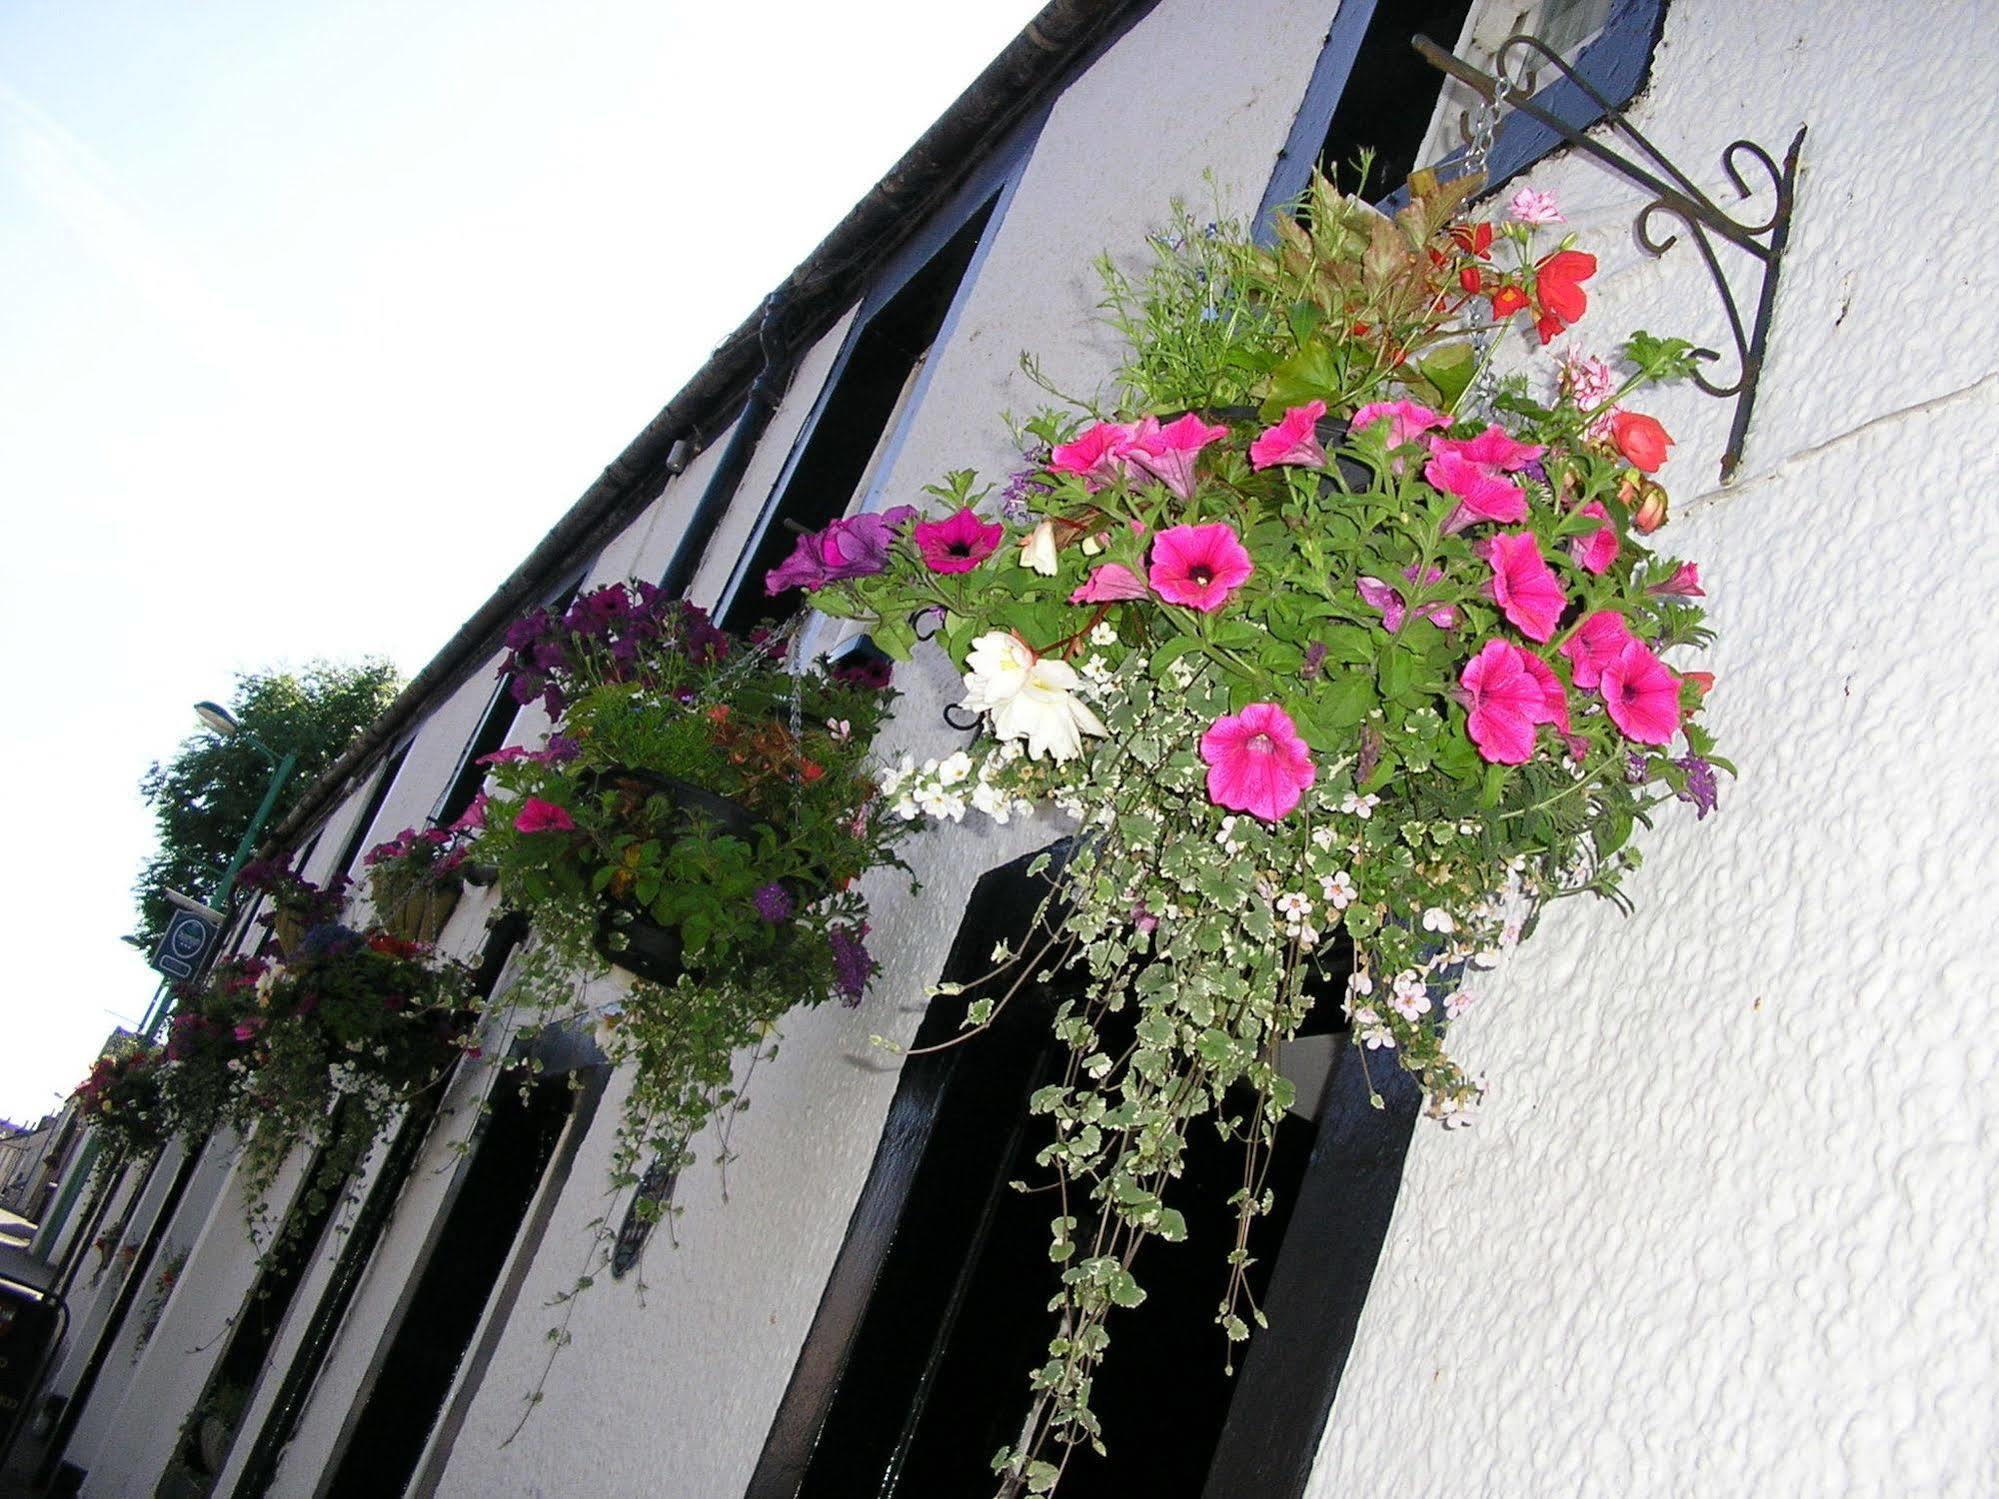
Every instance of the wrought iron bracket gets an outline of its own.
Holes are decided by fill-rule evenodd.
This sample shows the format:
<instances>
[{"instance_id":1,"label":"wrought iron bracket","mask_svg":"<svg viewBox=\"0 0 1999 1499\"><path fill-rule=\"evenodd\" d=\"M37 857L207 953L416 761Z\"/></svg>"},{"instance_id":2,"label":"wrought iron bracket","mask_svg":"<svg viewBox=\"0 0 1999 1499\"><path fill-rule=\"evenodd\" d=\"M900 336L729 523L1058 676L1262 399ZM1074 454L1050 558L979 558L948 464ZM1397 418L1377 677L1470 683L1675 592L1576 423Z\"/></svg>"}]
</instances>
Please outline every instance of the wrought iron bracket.
<instances>
[{"instance_id":1,"label":"wrought iron bracket","mask_svg":"<svg viewBox=\"0 0 1999 1499\"><path fill-rule=\"evenodd\" d=\"M1680 239L1680 232L1661 222L1676 219L1704 261L1720 296L1737 357L1734 378L1722 382L1697 366L1692 379L1706 394L1735 401L1733 420L1721 464L1721 481L1728 482L1739 464L1765 354L1780 266L1789 237L1799 159L1806 128L1800 125L1780 166L1762 146L1740 138L1721 152L1720 162L1735 190L1747 199L1753 193L1744 171L1745 162L1768 178L1776 199L1767 219L1745 223L1721 208L1593 86L1539 38L1523 33L1510 36L1494 53L1495 74L1485 72L1418 34L1411 44L1433 66L1465 84L1492 105L1516 110L1653 195L1635 215L1637 241L1653 256L1662 255ZM1642 158L1622 153L1533 102L1535 84L1542 68L1551 68L1582 92L1601 113L1599 121L1630 142ZM1723 270L1717 241L1747 255L1761 266L1761 280L1754 315L1747 329L1734 290ZM1720 351L1700 347L1693 352L1699 362L1722 360Z\"/></svg>"}]
</instances>

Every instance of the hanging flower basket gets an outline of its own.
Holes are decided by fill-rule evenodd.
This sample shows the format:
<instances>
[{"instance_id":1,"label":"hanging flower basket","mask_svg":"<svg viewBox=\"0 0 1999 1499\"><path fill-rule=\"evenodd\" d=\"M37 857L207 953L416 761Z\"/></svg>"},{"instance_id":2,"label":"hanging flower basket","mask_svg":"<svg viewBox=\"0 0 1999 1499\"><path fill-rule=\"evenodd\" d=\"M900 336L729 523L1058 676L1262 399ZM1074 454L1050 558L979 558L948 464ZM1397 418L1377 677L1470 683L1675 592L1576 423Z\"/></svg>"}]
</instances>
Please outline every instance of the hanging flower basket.
<instances>
[{"instance_id":1,"label":"hanging flower basket","mask_svg":"<svg viewBox=\"0 0 1999 1499\"><path fill-rule=\"evenodd\" d=\"M622 766L594 772L585 779L586 797L614 796L634 821L653 798L663 799L669 810L657 834L666 838L694 832L703 826L720 835L752 843L765 823L738 802L683 779ZM606 902L599 916L592 944L608 962L652 983L671 986L685 971L685 947L679 928L656 921L637 905ZM808 904L815 891L794 879L777 882L794 906Z\"/></svg>"},{"instance_id":2,"label":"hanging flower basket","mask_svg":"<svg viewBox=\"0 0 1999 1499\"><path fill-rule=\"evenodd\" d=\"M808 537L767 586L804 586L822 611L867 622L876 642L899 659L928 638L950 655L991 746L887 774L882 786L898 811L1006 816L1045 798L1082 826L1058 880L1063 930L1014 959L1031 971L1075 964L1088 986L1056 1019L1073 1061L1065 1080L1033 1095L1050 1141L1038 1158L1066 1208L1051 1227L1058 1324L1022 1440L994 1463L1003 1496L1053 1490L1068 1446L1103 1439L1089 1396L1113 1311L1143 1301L1141 1248L1188 1237L1176 1200L1187 1133L1215 1113L1244 1141L1249 1182L1294 1094L1276 1059L1332 983L1365 1064L1405 1067L1444 1123L1466 1123L1485 1088L1448 1054L1444 1023L1469 1001L1458 976L1494 960L1546 900L1586 891L1620 900L1634 826L1676 799L1711 811L1717 760L1699 714L1712 679L1667 661L1707 642L1697 570L1647 545L1664 520L1665 428L1622 403L1644 384L1690 373L1689 345L1639 333L1623 346L1625 374L1573 350L1554 374L1492 382L1487 366L1519 313L1544 343L1584 315L1594 260L1567 241L1543 251L1541 194L1500 225L1457 216L1475 181L1413 183L1412 203L1391 220L1317 179L1300 215L1279 214L1267 248L1236 226L1180 222L1140 281L1106 270L1112 321L1131 340L1117 412L1046 412L1026 427L1039 446L999 494L960 471L928 490L937 506L846 520ZM1237 1259L1217 1319L1229 1340L1246 1339L1253 1310ZM1268 1200L1247 1191L1236 1202L1238 1246ZM809 564L849 552L860 560L836 573ZM969 1007L973 1032L996 1013L983 999ZM887 526L882 537L852 537L859 519Z\"/></svg>"},{"instance_id":3,"label":"hanging flower basket","mask_svg":"<svg viewBox=\"0 0 1999 1499\"><path fill-rule=\"evenodd\" d=\"M365 857L376 920L382 929L403 940L428 945L436 943L462 897L469 848L476 829L462 822L452 828L405 829L393 839L371 849Z\"/></svg>"}]
</instances>

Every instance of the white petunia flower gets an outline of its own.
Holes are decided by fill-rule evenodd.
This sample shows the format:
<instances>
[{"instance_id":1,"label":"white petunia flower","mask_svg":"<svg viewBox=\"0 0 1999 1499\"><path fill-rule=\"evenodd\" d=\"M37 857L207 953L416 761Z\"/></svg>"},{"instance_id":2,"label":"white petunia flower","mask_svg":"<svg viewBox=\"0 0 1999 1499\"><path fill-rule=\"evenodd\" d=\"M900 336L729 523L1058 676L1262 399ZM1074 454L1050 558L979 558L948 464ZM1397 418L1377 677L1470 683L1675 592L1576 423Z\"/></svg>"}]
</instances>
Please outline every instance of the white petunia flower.
<instances>
[{"instance_id":1,"label":"white petunia flower","mask_svg":"<svg viewBox=\"0 0 1999 1499\"><path fill-rule=\"evenodd\" d=\"M1083 735L1104 736L1108 731L1096 715L1073 695L1080 683L1075 670L1063 662L1039 657L1009 631L991 631L974 640L967 660L965 709L990 714L996 735L1002 740L1024 740L1032 757L1046 756L1059 763L1081 755Z\"/></svg>"},{"instance_id":2,"label":"white petunia flower","mask_svg":"<svg viewBox=\"0 0 1999 1499\"><path fill-rule=\"evenodd\" d=\"M947 787L959 784L972 776L972 759L965 751L959 750L942 761L937 768L937 777L940 784Z\"/></svg>"},{"instance_id":3,"label":"white petunia flower","mask_svg":"<svg viewBox=\"0 0 1999 1499\"><path fill-rule=\"evenodd\" d=\"M1021 552L1020 564L1043 576L1054 576L1059 569L1052 521L1043 520L1020 543Z\"/></svg>"}]
</instances>

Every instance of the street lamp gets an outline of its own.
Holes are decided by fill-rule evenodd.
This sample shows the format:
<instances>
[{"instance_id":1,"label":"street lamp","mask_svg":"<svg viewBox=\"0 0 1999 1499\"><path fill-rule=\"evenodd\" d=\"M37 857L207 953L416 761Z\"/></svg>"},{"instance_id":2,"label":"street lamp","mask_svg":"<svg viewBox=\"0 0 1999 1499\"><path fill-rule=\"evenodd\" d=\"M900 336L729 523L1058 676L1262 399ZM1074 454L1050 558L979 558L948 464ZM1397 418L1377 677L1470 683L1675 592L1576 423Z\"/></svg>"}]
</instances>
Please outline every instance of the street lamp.
<instances>
[{"instance_id":1,"label":"street lamp","mask_svg":"<svg viewBox=\"0 0 1999 1499\"><path fill-rule=\"evenodd\" d=\"M296 763L295 750L280 756L239 723L228 711L212 701L204 701L194 704L195 717L208 729L223 738L242 738L273 764L274 770L261 804L239 842L215 895L213 905L226 914L236 876L254 848L257 839Z\"/></svg>"}]
</instances>

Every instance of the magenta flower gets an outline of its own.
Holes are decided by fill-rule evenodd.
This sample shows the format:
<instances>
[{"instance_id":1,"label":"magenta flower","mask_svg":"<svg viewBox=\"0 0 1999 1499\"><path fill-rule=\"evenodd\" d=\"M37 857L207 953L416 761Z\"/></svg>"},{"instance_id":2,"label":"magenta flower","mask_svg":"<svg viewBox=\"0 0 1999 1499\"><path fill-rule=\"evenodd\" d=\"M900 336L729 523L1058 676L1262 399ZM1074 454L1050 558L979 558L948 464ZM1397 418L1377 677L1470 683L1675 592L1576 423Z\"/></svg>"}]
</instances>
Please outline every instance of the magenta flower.
<instances>
[{"instance_id":1,"label":"magenta flower","mask_svg":"<svg viewBox=\"0 0 1999 1499\"><path fill-rule=\"evenodd\" d=\"M1102 422L1097 422L1070 442L1053 446L1048 466L1050 472L1075 474L1083 478L1087 487L1094 489L1129 476L1131 471L1131 445L1144 427Z\"/></svg>"},{"instance_id":2,"label":"magenta flower","mask_svg":"<svg viewBox=\"0 0 1999 1499\"><path fill-rule=\"evenodd\" d=\"M1571 723L1566 691L1551 666L1536 654L1523 650L1518 653L1519 663L1539 688L1547 717L1541 721L1552 724L1566 740L1571 736Z\"/></svg>"},{"instance_id":3,"label":"magenta flower","mask_svg":"<svg viewBox=\"0 0 1999 1499\"><path fill-rule=\"evenodd\" d=\"M550 831L574 831L575 825L569 813L563 807L539 798L529 797L524 799L514 824L516 831L527 835Z\"/></svg>"},{"instance_id":4,"label":"magenta flower","mask_svg":"<svg viewBox=\"0 0 1999 1499\"><path fill-rule=\"evenodd\" d=\"M1389 448L1401 447L1418 439L1427 431L1448 426L1449 417L1421 404L1407 401L1369 403L1355 412L1350 423L1350 431L1356 433L1381 419L1389 422L1387 437Z\"/></svg>"},{"instance_id":5,"label":"magenta flower","mask_svg":"<svg viewBox=\"0 0 1999 1499\"><path fill-rule=\"evenodd\" d=\"M983 523L971 508L961 508L958 512L942 521L922 521L915 524L913 536L925 563L934 573L961 574L972 570L998 547L1004 533L1002 525Z\"/></svg>"},{"instance_id":6,"label":"magenta flower","mask_svg":"<svg viewBox=\"0 0 1999 1499\"><path fill-rule=\"evenodd\" d=\"M836 581L875 575L886 569L891 544L916 513L914 507L902 506L878 513L866 513L833 521L821 532L800 536L792 554L780 566L767 572L765 587L767 596L773 596L798 586L814 592Z\"/></svg>"},{"instance_id":7,"label":"magenta flower","mask_svg":"<svg viewBox=\"0 0 1999 1499\"><path fill-rule=\"evenodd\" d=\"M1275 822L1290 813L1316 778L1316 769L1291 717L1276 703L1252 703L1237 714L1219 718L1203 733L1198 750L1208 767L1207 788L1211 802L1231 810L1248 812L1266 822Z\"/></svg>"},{"instance_id":8,"label":"magenta flower","mask_svg":"<svg viewBox=\"0 0 1999 1499\"><path fill-rule=\"evenodd\" d=\"M1148 577L1152 588L1164 599L1209 614L1225 606L1233 592L1250 578L1255 568L1232 527L1220 521L1196 525L1178 525L1160 532L1154 540Z\"/></svg>"},{"instance_id":9,"label":"magenta flower","mask_svg":"<svg viewBox=\"0 0 1999 1499\"><path fill-rule=\"evenodd\" d=\"M484 828L490 797L488 793L482 790L476 794L462 815L450 825L450 832L475 832Z\"/></svg>"},{"instance_id":10,"label":"magenta flower","mask_svg":"<svg viewBox=\"0 0 1999 1499\"><path fill-rule=\"evenodd\" d=\"M1316 435L1316 424L1327 412L1324 401L1315 400L1304 406L1287 409L1283 419L1253 440L1249 452L1252 468L1259 471L1273 466L1292 465L1322 468L1327 465L1327 456Z\"/></svg>"},{"instance_id":11,"label":"magenta flower","mask_svg":"<svg viewBox=\"0 0 1999 1499\"><path fill-rule=\"evenodd\" d=\"M1557 710L1543 681L1528 664L1533 657L1510 643L1497 638L1488 641L1464 668L1459 680L1468 710L1467 728L1482 758L1494 763L1520 764L1532 757L1536 725L1555 722Z\"/></svg>"},{"instance_id":12,"label":"magenta flower","mask_svg":"<svg viewBox=\"0 0 1999 1499\"><path fill-rule=\"evenodd\" d=\"M483 765L503 765L528 760L532 752L522 745L511 745L478 758L475 763Z\"/></svg>"},{"instance_id":13,"label":"magenta flower","mask_svg":"<svg viewBox=\"0 0 1999 1499\"><path fill-rule=\"evenodd\" d=\"M1572 538L1569 544L1571 559L1580 567L1594 575L1600 575L1612 565L1619 549L1619 537L1614 525L1610 524L1608 511L1600 501L1591 501L1578 512L1580 516L1602 520L1607 523L1593 532Z\"/></svg>"},{"instance_id":14,"label":"magenta flower","mask_svg":"<svg viewBox=\"0 0 1999 1499\"><path fill-rule=\"evenodd\" d=\"M1538 539L1531 532L1493 534L1479 550L1494 572L1489 588L1508 620L1530 638L1542 643L1550 639L1569 601L1541 553Z\"/></svg>"},{"instance_id":15,"label":"magenta flower","mask_svg":"<svg viewBox=\"0 0 1999 1499\"><path fill-rule=\"evenodd\" d=\"M1632 639L1603 667L1598 687L1612 720L1627 737L1641 743L1663 745L1670 742L1680 727L1680 680L1640 641Z\"/></svg>"},{"instance_id":16,"label":"magenta flower","mask_svg":"<svg viewBox=\"0 0 1999 1499\"><path fill-rule=\"evenodd\" d=\"M1571 663L1571 674L1576 687L1586 690L1597 688L1604 667L1616 658L1625 644L1634 638L1623 616L1615 611L1599 611L1585 618L1560 649Z\"/></svg>"},{"instance_id":17,"label":"magenta flower","mask_svg":"<svg viewBox=\"0 0 1999 1499\"><path fill-rule=\"evenodd\" d=\"M1099 603L1145 598L1147 591L1145 583L1123 565L1107 562L1092 572L1082 585L1070 595L1071 604Z\"/></svg>"},{"instance_id":18,"label":"magenta flower","mask_svg":"<svg viewBox=\"0 0 1999 1499\"><path fill-rule=\"evenodd\" d=\"M1190 413L1168 425L1140 431L1129 444L1128 457L1154 477L1179 499L1192 500L1195 485L1194 470L1196 457L1206 446L1229 435L1227 426L1203 423L1197 415Z\"/></svg>"},{"instance_id":19,"label":"magenta flower","mask_svg":"<svg viewBox=\"0 0 1999 1499\"><path fill-rule=\"evenodd\" d=\"M1507 477L1542 456L1543 446L1517 442L1496 425L1489 425L1484 432L1469 440L1437 439L1434 456L1425 466L1424 477L1432 486L1461 500L1444 525L1445 534L1453 534L1483 520L1514 524L1526 518L1525 491Z\"/></svg>"},{"instance_id":20,"label":"magenta flower","mask_svg":"<svg viewBox=\"0 0 1999 1499\"><path fill-rule=\"evenodd\" d=\"M1383 612L1383 628L1390 634L1398 633L1406 618L1407 604L1401 591L1379 579L1363 576L1356 580L1356 590L1366 604ZM1429 620L1440 629L1452 629L1457 621L1456 608L1447 604L1438 603L1425 606L1419 611L1420 616ZM1426 585L1441 580L1444 575L1441 569L1431 567L1424 581ZM1414 583L1418 566L1412 564L1403 570L1403 576Z\"/></svg>"},{"instance_id":21,"label":"magenta flower","mask_svg":"<svg viewBox=\"0 0 1999 1499\"><path fill-rule=\"evenodd\" d=\"M1681 563L1670 577L1649 587L1647 591L1655 595L1694 597L1705 597L1699 578L1697 564L1691 563Z\"/></svg>"}]
</instances>

